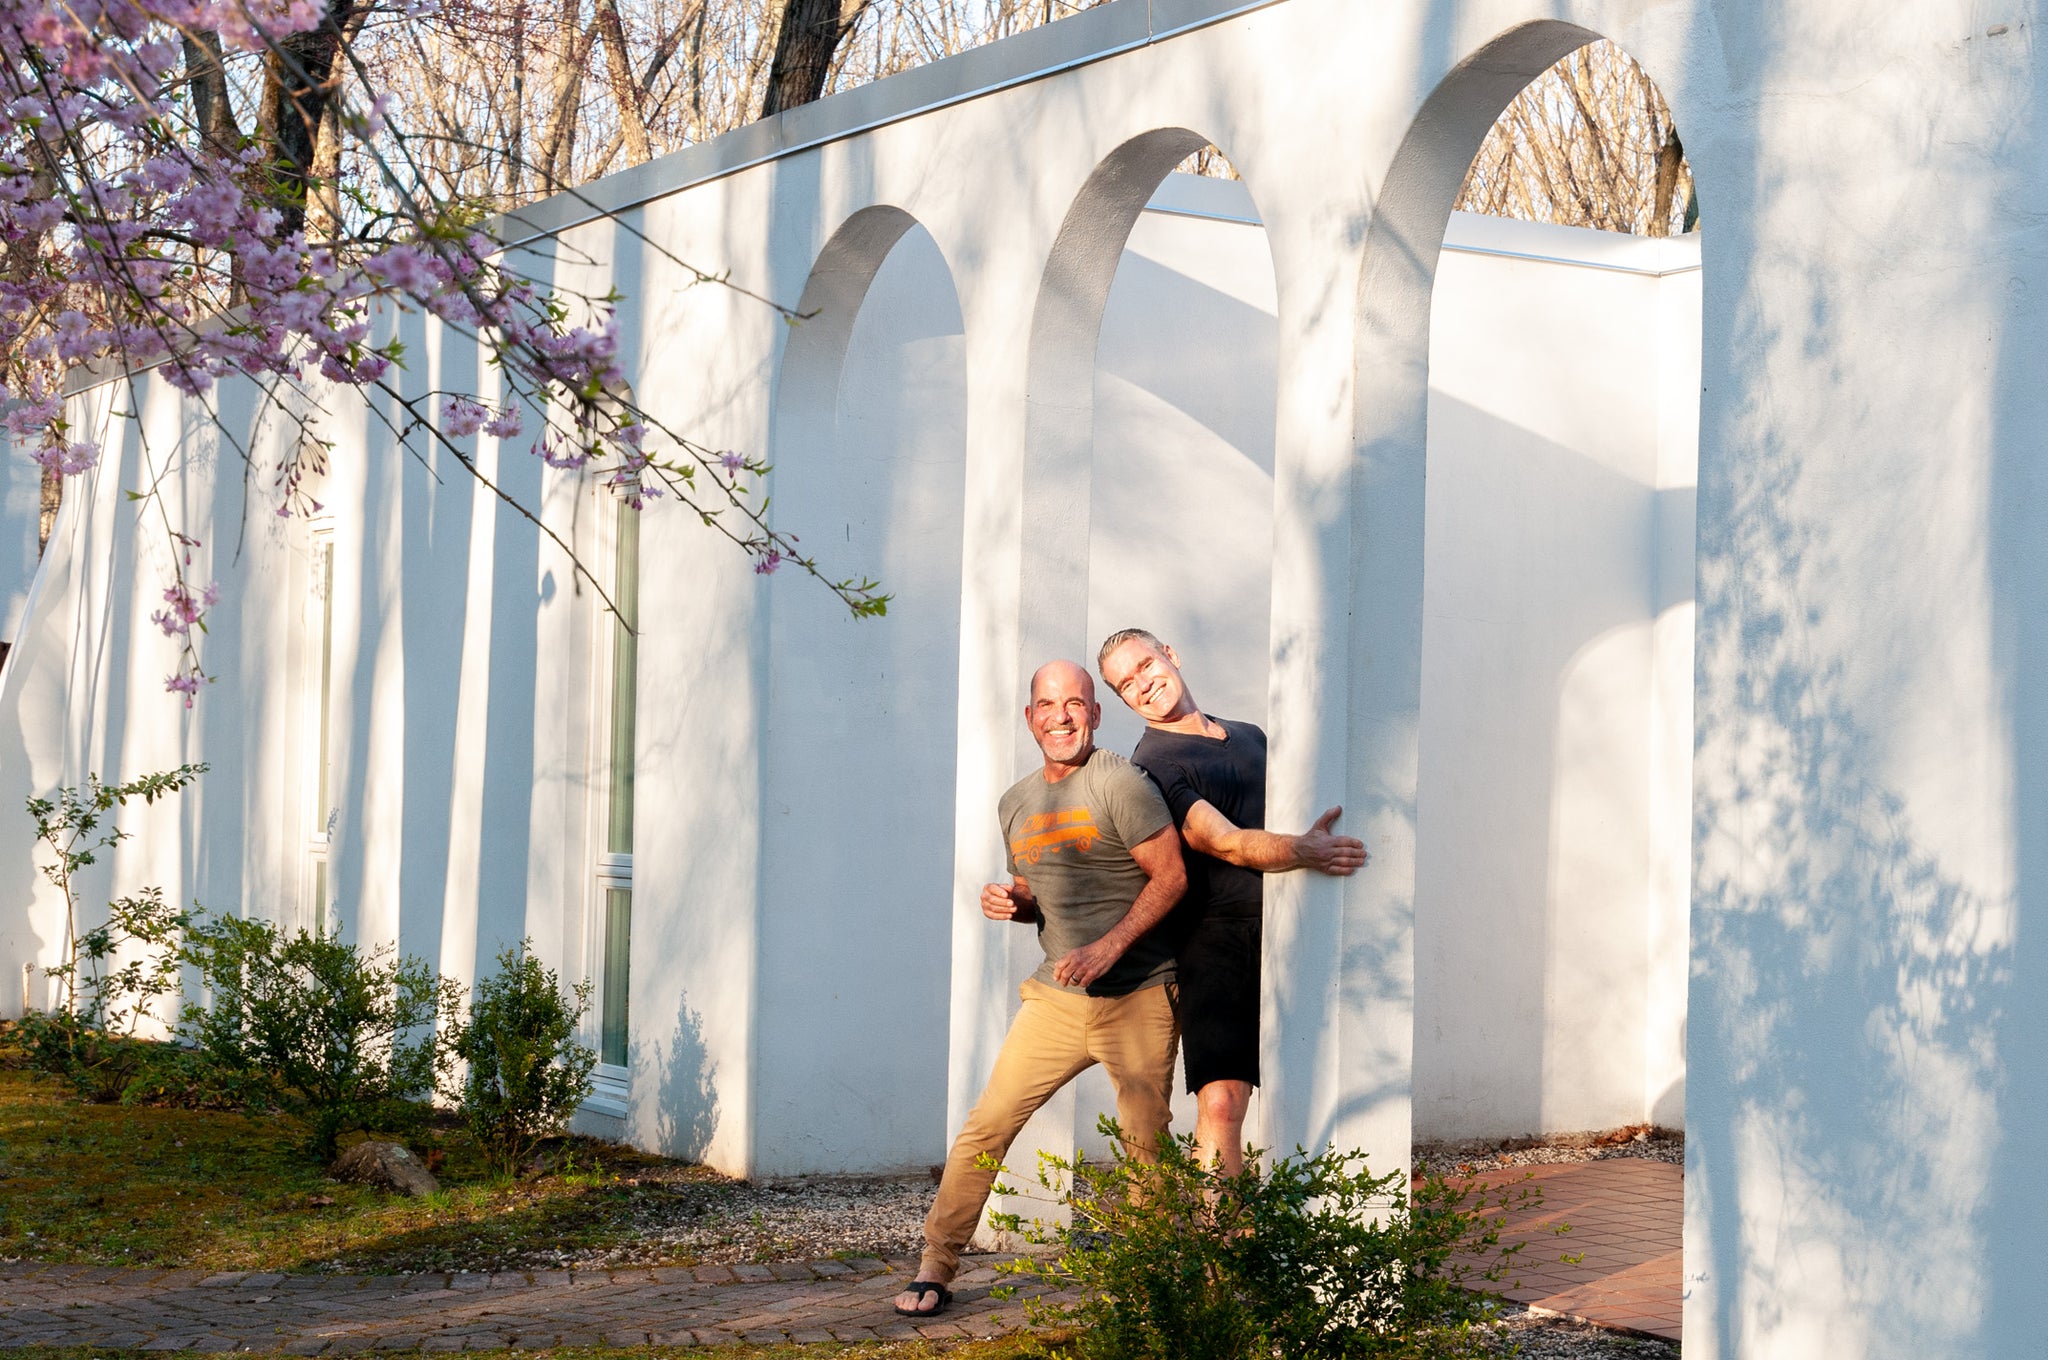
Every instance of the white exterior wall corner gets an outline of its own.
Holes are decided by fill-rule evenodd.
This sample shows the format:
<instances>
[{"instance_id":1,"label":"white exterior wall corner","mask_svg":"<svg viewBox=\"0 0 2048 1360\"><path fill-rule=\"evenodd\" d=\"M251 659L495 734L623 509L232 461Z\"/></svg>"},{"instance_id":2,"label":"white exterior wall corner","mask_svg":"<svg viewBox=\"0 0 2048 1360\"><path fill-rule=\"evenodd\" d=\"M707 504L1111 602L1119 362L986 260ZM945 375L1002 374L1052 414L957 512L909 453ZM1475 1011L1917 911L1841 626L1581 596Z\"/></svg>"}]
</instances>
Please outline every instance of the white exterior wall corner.
<instances>
[{"instance_id":1,"label":"white exterior wall corner","mask_svg":"<svg viewBox=\"0 0 2048 1360\"><path fill-rule=\"evenodd\" d=\"M2023 949L2047 906L2015 872L2039 830L2024 823L2025 675L2009 645L2040 635L2039 548L2000 533L2039 516L2037 454L2013 451L1992 412L2036 413L2011 387L2014 352L2039 366L2041 337L2010 304L2040 274L2039 91L2031 6L1992 16L1964 5L1878 15L1846 8L1755 12L1722 28L1735 97L1699 160L1703 198L1733 229L1707 232L1701 462L1692 991L1688 1024L1688 1341L1709 1355L2004 1355L2032 1346L2009 1266L2011 1200L2039 1209L2040 1175L2009 1155L2039 1100L2039 1035L2008 1018L2033 1004Z\"/></svg>"},{"instance_id":2,"label":"white exterior wall corner","mask_svg":"<svg viewBox=\"0 0 2048 1360\"><path fill-rule=\"evenodd\" d=\"M1687 1338L1701 1356L2010 1356L2034 1346L2038 1283L2028 1250L2048 1189L2031 1147L2048 1103L2048 995L2040 946L2048 882L2048 574L2042 471L2048 241L2038 3L1780 6L1757 0L1278 2L1154 43L1154 33L1219 6L1123 3L785 117L599 186L677 254L787 299L838 222L870 202L898 205L930 231L959 292L966 405L948 1125L985 1074L1026 950L983 929L971 895L1000 855L989 812L1027 753L1015 726L1037 610L1020 507L1033 470L1029 425L1031 354L1039 285L1073 197L1110 150L1155 127L1191 127L1239 163L1267 222L1284 347L1275 486L1271 812L1291 826L1337 798L1375 844L1375 870L1344 885L1284 879L1274 892L1266 1138L1363 1142L1382 1163L1405 1159L1411 1058L1429 284L1449 193L1517 64L1493 39L1529 21L1563 21L1616 39L1647 65L1683 128L1705 211L1690 995L1686 1014ZM640 752L642 840L636 858L634 1087L628 1135L744 1171L769 1160L755 1084L774 960L761 956L773 773L763 737L780 671L770 607L741 560L679 517L648 519ZM145 872L250 905L268 842L250 817L283 704L235 735L228 704L170 715L146 615L158 586L122 501L126 444L110 443L107 463L74 487L0 688L0 807L57 784L213 754L243 772L244 794L187 800L93 890ZM345 804L333 872L368 937L407 939L408 889L445 895L458 872L444 815L409 846L413 817L451 791L402 705L437 668L432 602L402 600L405 567L430 560L424 529L474 521L469 501L401 478L395 449L359 416L361 463L337 466L337 671L354 678L334 736ZM711 447L772 448L780 323L675 278L643 260L636 389ZM52 917L20 818L0 817L1 967L50 950ZM230 477L179 489L212 538L213 574L253 573L221 559L242 510ZM536 801L525 882L588 891ZM245 614L209 665L275 645ZM569 744L557 716L535 710L534 770ZM962 102L916 111L1067 60L1085 64ZM526 216L562 226L585 211L561 199Z\"/></svg>"}]
</instances>

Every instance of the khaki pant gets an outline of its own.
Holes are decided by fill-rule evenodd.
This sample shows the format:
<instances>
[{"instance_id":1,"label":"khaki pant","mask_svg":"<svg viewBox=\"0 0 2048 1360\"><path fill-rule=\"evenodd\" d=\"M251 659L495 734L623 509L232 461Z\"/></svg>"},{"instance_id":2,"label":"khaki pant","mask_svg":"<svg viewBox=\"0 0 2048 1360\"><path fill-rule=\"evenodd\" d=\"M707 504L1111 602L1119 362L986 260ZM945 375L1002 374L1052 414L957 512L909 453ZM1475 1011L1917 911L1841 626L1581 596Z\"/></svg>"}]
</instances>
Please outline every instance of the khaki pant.
<instances>
[{"instance_id":1,"label":"khaki pant","mask_svg":"<svg viewBox=\"0 0 2048 1360\"><path fill-rule=\"evenodd\" d=\"M1023 1005L1009 1030L985 1090L953 1144L924 1230L926 1245L919 1277L948 1283L958 1270L960 1252L972 1236L996 1173L976 1165L982 1153L1000 1161L1027 1120L1062 1086L1099 1061L1113 1081L1128 1154L1151 1160L1158 1135L1167 1128L1178 1025L1171 998L1171 984L1148 987L1121 997L1089 997L1027 979L1020 989Z\"/></svg>"}]
</instances>

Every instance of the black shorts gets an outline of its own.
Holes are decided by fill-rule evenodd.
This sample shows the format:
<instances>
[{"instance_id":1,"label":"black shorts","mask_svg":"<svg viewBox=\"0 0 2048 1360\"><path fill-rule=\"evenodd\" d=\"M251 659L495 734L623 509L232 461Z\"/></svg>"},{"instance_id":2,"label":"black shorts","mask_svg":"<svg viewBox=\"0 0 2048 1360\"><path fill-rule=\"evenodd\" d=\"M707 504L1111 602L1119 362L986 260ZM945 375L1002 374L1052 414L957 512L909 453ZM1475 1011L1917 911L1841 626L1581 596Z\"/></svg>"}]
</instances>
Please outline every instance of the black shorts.
<instances>
[{"instance_id":1,"label":"black shorts","mask_svg":"<svg viewBox=\"0 0 2048 1360\"><path fill-rule=\"evenodd\" d=\"M1259 1044L1261 923L1258 918L1210 918L1195 926L1181 945L1176 958L1184 1068L1188 1091L1195 1092L1213 1081L1230 1079L1259 1084Z\"/></svg>"}]
</instances>

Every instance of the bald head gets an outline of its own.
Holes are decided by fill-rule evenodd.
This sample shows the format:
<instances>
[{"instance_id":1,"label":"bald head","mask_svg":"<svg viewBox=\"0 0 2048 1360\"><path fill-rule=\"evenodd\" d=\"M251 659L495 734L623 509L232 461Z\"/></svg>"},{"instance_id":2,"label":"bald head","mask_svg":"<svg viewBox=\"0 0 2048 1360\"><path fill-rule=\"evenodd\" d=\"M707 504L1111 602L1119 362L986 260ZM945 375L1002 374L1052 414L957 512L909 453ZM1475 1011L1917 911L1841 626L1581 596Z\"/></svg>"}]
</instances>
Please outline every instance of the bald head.
<instances>
[{"instance_id":1,"label":"bald head","mask_svg":"<svg viewBox=\"0 0 2048 1360\"><path fill-rule=\"evenodd\" d=\"M1064 659L1057 659L1046 663L1034 672L1031 683L1031 696L1035 702L1042 690L1078 688L1090 704L1095 703L1095 692L1093 679L1089 672L1078 663Z\"/></svg>"},{"instance_id":2,"label":"bald head","mask_svg":"<svg viewBox=\"0 0 2048 1360\"><path fill-rule=\"evenodd\" d=\"M1093 751L1093 735L1102 717L1092 677L1082 665L1062 658L1042 665L1032 676L1030 699L1025 715L1027 724L1043 755L1047 781L1056 782L1086 764Z\"/></svg>"}]
</instances>

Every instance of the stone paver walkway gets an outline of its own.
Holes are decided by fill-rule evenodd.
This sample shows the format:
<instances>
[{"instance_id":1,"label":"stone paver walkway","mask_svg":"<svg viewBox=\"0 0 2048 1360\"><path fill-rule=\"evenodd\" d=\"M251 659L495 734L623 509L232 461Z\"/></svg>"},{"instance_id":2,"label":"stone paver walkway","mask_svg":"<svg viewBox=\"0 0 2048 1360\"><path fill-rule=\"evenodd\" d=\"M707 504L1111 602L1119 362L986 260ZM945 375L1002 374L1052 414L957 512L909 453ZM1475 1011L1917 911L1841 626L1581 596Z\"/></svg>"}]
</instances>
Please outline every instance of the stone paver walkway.
<instances>
[{"instance_id":1,"label":"stone paver walkway","mask_svg":"<svg viewBox=\"0 0 2048 1360\"><path fill-rule=\"evenodd\" d=\"M1530 1176L1542 1192L1542 1204L1533 1210L1509 1211L1503 1242L1525 1242L1500 1293L1534 1308L1673 1341L1681 1340L1681 1258L1683 1178L1680 1166L1656 1161L1620 1158L1586 1163L1517 1167L1483 1173L1473 1179L1493 1186L1511 1185ZM1569 1224L1571 1231L1560 1236L1554 1230L1559 1223Z\"/></svg>"},{"instance_id":2,"label":"stone paver walkway","mask_svg":"<svg viewBox=\"0 0 2048 1360\"><path fill-rule=\"evenodd\" d=\"M920 1323L895 1315L890 1299L915 1268L914 1259L455 1275L348 1277L51 1266L29 1263L0 1265L0 1347L66 1345L337 1356L377 1350L465 1350L580 1345L714 1345L739 1340L761 1342L988 1336L1025 1324L1022 1299L991 1299L999 1257L970 1258L956 1286L957 1302L945 1316ZM1668 1163L1619 1160L1492 1171L1476 1178L1497 1185L1531 1175L1544 1193L1541 1207L1512 1213L1504 1237L1527 1242L1513 1270L1507 1297L1546 1311L1678 1340L1682 1172ZM1561 1238L1551 1230L1562 1221L1573 1229Z\"/></svg>"},{"instance_id":3,"label":"stone paver walkway","mask_svg":"<svg viewBox=\"0 0 2048 1360\"><path fill-rule=\"evenodd\" d=\"M913 1273L916 1261L872 1259L791 1264L514 1273L363 1277L127 1270L27 1264L0 1265L0 1347L72 1345L212 1351L252 1350L335 1356L375 1350L466 1350L581 1345L714 1345L735 1341L766 1342L993 1336L1025 1324L1022 1299L992 1300L997 1258L970 1258L955 1287L956 1303L943 1317L920 1323L896 1315L890 1303L898 1284Z\"/></svg>"}]
</instances>

